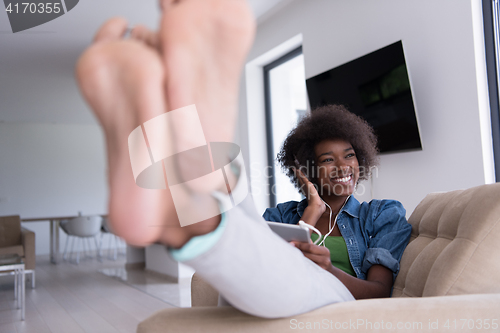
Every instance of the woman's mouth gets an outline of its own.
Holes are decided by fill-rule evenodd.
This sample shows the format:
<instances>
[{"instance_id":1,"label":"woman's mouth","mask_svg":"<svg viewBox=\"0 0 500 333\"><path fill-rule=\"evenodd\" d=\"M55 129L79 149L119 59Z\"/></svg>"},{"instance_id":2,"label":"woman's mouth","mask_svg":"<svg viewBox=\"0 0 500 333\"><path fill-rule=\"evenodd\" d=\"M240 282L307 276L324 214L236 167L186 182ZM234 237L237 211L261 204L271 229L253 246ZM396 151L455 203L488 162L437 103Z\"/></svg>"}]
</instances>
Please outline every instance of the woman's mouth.
<instances>
[{"instance_id":1,"label":"woman's mouth","mask_svg":"<svg viewBox=\"0 0 500 333\"><path fill-rule=\"evenodd\" d=\"M332 182L340 184L346 184L350 182L351 182L352 178L352 174L351 174L344 177L336 177L331 179Z\"/></svg>"}]
</instances>

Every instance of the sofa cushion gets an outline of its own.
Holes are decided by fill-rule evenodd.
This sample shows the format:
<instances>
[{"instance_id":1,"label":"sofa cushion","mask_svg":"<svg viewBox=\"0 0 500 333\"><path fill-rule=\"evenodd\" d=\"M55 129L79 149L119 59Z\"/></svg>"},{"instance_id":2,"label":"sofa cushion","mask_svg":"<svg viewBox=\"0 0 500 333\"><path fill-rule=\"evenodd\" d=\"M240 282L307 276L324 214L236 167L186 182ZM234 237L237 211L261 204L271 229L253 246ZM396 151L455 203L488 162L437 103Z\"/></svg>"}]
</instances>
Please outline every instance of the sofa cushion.
<instances>
[{"instance_id":1,"label":"sofa cushion","mask_svg":"<svg viewBox=\"0 0 500 333\"><path fill-rule=\"evenodd\" d=\"M498 309L500 305L500 294L494 295L464 295L440 297L408 298L389 298L362 300L329 305L307 313L287 318L273 319L260 318L243 313L232 307L215 307L171 308L159 311L140 323L137 329L137 333L197 332L201 333L268 332L329 332L399 332L412 333L450 331L463 331L464 321L466 330L471 325L479 331L488 325L491 332L498 329Z\"/></svg>"},{"instance_id":2,"label":"sofa cushion","mask_svg":"<svg viewBox=\"0 0 500 333\"><path fill-rule=\"evenodd\" d=\"M0 217L0 247L8 247L22 244L21 243L21 226L20 217L17 215L13 216L4 216Z\"/></svg>"},{"instance_id":3,"label":"sofa cushion","mask_svg":"<svg viewBox=\"0 0 500 333\"><path fill-rule=\"evenodd\" d=\"M192 275L191 286L191 307L208 306L218 306L219 295L218 291L200 277L196 273Z\"/></svg>"},{"instance_id":4,"label":"sofa cushion","mask_svg":"<svg viewBox=\"0 0 500 333\"><path fill-rule=\"evenodd\" d=\"M500 293L500 285L496 277L500 276L500 263L496 256L500 251L500 184L491 184L464 190L429 194L417 207L408 220L412 227L412 240L404 252L401 262L401 269L394 286L393 297L404 296L430 296L489 293Z\"/></svg>"}]
</instances>

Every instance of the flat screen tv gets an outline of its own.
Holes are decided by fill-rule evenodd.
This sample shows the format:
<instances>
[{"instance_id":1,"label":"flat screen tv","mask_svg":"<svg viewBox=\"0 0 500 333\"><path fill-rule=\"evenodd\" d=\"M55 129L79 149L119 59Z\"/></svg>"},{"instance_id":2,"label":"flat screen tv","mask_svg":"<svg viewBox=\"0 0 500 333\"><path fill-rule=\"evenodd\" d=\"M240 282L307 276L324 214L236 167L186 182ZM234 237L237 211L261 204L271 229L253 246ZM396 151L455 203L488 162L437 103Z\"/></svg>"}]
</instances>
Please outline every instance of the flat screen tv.
<instances>
[{"instance_id":1,"label":"flat screen tv","mask_svg":"<svg viewBox=\"0 0 500 333\"><path fill-rule=\"evenodd\" d=\"M403 50L402 41L395 43L327 71L306 80L308 94L311 110L319 106L330 104L343 104L352 112L364 118L374 129L379 141L379 148L381 153L415 150L422 149L418 126L405 59Z\"/></svg>"}]
</instances>

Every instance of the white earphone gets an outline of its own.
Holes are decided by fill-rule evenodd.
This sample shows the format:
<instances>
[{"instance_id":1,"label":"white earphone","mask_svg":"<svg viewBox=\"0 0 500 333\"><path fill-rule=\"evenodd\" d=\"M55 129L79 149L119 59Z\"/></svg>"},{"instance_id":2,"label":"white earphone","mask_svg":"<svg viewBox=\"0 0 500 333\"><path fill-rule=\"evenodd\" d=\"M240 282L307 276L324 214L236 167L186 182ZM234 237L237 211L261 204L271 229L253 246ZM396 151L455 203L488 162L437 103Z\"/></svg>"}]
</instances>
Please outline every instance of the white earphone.
<instances>
[{"instance_id":1,"label":"white earphone","mask_svg":"<svg viewBox=\"0 0 500 333\"><path fill-rule=\"evenodd\" d=\"M324 245L322 246L326 246L325 243L326 237L328 237L331 233L335 227L337 221L338 215L338 213L336 216L334 220L333 226L331 226L332 214L333 212L330 206L321 198L321 199L325 205L329 208L330 212L329 219L329 231L324 237L322 241L321 239L322 235L317 228L308 224L302 220L301 220L297 223L302 227L311 230L319 235L318 239L312 244L317 245L319 241L319 246ZM349 199L351 195L349 195L340 209L339 214Z\"/></svg>"}]
</instances>

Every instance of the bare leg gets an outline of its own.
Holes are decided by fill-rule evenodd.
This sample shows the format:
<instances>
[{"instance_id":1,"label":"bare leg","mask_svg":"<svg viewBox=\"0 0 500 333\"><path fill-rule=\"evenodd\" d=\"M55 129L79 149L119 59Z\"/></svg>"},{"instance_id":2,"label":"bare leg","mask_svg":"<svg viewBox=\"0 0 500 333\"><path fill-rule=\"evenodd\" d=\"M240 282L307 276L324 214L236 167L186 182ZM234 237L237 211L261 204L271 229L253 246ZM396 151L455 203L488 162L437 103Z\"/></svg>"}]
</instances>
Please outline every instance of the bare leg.
<instances>
[{"instance_id":1,"label":"bare leg","mask_svg":"<svg viewBox=\"0 0 500 333\"><path fill-rule=\"evenodd\" d=\"M231 0L180 0L169 4L163 15L160 32L160 40L162 47L162 57L168 74L166 82L166 94L170 111L188 105L195 104L197 108L207 142L232 142L237 114L237 105L240 77L245 58L252 42L255 28L253 18L245 1ZM192 135L188 129L186 123L177 123L174 127L176 131L176 143L180 144L191 139ZM186 175L193 171L199 163L196 156L189 156L190 160L185 160L181 169ZM195 191L210 192L221 185L216 183L205 183L203 188L197 188Z\"/></svg>"},{"instance_id":2,"label":"bare leg","mask_svg":"<svg viewBox=\"0 0 500 333\"><path fill-rule=\"evenodd\" d=\"M113 19L104 25L96 35L95 42L82 56L77 66L77 77L82 92L103 127L107 145L110 196L109 201L109 218L113 229L130 243L136 245L145 245L160 239L167 218L173 227L177 224L176 215L172 210L168 191L142 189L135 184L129 159L127 138L131 131L140 124L166 111L166 103L162 88L164 80L164 71L159 55L153 50L134 40L120 40L127 26L123 20Z\"/></svg>"},{"instance_id":3,"label":"bare leg","mask_svg":"<svg viewBox=\"0 0 500 333\"><path fill-rule=\"evenodd\" d=\"M130 244L145 245L158 241L174 247L180 247L193 236L211 231L218 225L219 217L181 228L168 190L158 190L142 189L135 184L129 160L127 138L131 131L141 124L167 111L193 104L197 106L207 141L231 141L233 135L239 79L243 62L250 45L254 28L248 9L243 2L232 0L185 0L169 3L166 7L160 33L160 48L165 52L162 56L153 48L134 40L120 40L126 28L126 22L120 19L109 20L96 35L95 42L82 56L77 66L77 77L83 94L99 120L104 130L107 144L110 194L109 203L109 216L113 229ZM176 142L190 139L189 133L181 130L176 133ZM217 184L207 184L214 188Z\"/></svg>"}]
</instances>

